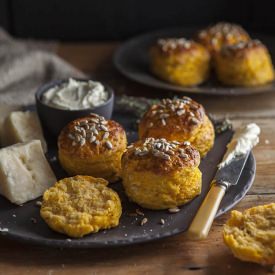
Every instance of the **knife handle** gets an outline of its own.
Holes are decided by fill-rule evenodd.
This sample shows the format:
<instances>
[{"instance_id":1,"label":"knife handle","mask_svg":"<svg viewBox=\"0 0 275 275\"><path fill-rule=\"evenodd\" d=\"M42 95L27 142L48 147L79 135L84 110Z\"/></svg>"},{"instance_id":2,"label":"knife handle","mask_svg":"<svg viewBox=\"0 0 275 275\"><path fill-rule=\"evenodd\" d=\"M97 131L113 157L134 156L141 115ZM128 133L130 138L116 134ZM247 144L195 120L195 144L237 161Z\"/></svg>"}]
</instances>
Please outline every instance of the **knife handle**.
<instances>
[{"instance_id":1,"label":"knife handle","mask_svg":"<svg viewBox=\"0 0 275 275\"><path fill-rule=\"evenodd\" d=\"M222 199L224 196L226 189L225 185L220 185L213 183L203 202L200 207L191 224L187 232L187 236L189 239L198 240L205 239L208 235L210 229Z\"/></svg>"}]
</instances>

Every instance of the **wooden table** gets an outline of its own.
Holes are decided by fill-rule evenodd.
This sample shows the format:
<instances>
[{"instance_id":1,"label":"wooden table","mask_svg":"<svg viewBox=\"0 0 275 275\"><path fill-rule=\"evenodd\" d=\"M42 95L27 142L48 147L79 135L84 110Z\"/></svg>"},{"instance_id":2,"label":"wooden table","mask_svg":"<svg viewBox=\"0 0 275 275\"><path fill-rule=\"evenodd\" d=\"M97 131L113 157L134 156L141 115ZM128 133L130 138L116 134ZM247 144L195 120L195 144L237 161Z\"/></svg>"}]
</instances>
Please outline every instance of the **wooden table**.
<instances>
[{"instance_id":1,"label":"wooden table","mask_svg":"<svg viewBox=\"0 0 275 275\"><path fill-rule=\"evenodd\" d=\"M0 239L0 274L112 274L248 274L267 274L273 271L255 264L242 262L234 258L223 243L221 234L223 225L230 214L226 214L216 219L207 240L198 242L188 241L181 235L154 242L126 247L107 249L63 250L31 245ZM235 97L196 96L192 97L202 103L208 111L218 116L227 116L233 120L234 124L238 125L242 123L254 122L258 123L262 130L260 143L254 150L257 163L257 172L254 184L248 194L234 209L240 210L257 205L275 202L275 91L271 94ZM119 43L90 43L88 44L64 44L59 47L58 54L72 64L97 79L103 80L112 85L117 93L125 93L133 95L144 95L149 97L164 96L171 93L167 91L161 91L133 83L118 74L114 69L111 62L112 54Z\"/></svg>"}]
</instances>

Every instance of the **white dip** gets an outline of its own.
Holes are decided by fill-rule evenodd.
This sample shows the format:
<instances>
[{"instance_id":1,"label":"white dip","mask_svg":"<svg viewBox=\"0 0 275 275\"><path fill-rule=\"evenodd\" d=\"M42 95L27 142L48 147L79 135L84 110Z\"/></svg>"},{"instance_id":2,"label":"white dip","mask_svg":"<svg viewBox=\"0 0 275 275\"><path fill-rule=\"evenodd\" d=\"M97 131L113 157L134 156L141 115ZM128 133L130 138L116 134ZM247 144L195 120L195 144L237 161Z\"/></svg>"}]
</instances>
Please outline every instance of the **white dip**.
<instances>
[{"instance_id":1,"label":"white dip","mask_svg":"<svg viewBox=\"0 0 275 275\"><path fill-rule=\"evenodd\" d=\"M244 127L238 129L233 136L231 141L228 143L227 147L227 151L222 161L219 165L218 167L221 168L229 164L232 160L236 158L244 155L248 153L259 141L259 139L260 129L258 125L254 123L250 123L252 124L249 124Z\"/></svg>"},{"instance_id":2,"label":"white dip","mask_svg":"<svg viewBox=\"0 0 275 275\"><path fill-rule=\"evenodd\" d=\"M70 78L68 81L60 85L58 85L50 89L43 94L42 101L46 104L53 107L60 109L69 110L79 110L91 108L104 104L108 98L108 94L104 87L101 83L92 81L91 80L85 81L80 81Z\"/></svg>"}]
</instances>

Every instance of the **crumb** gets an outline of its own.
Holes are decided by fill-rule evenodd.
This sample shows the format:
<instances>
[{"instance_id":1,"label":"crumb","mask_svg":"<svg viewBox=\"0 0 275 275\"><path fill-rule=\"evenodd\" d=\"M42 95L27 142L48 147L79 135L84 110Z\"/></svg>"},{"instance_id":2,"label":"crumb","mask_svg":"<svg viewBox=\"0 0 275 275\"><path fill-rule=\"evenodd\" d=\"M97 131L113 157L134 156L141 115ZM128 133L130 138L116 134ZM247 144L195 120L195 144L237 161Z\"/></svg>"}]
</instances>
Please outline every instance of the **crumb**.
<instances>
[{"instance_id":1,"label":"crumb","mask_svg":"<svg viewBox=\"0 0 275 275\"><path fill-rule=\"evenodd\" d=\"M16 217L16 214L13 214L12 217Z\"/></svg>"},{"instance_id":2,"label":"crumb","mask_svg":"<svg viewBox=\"0 0 275 275\"><path fill-rule=\"evenodd\" d=\"M171 213L177 213L181 210L177 207L173 208L169 208L168 211Z\"/></svg>"},{"instance_id":3,"label":"crumb","mask_svg":"<svg viewBox=\"0 0 275 275\"><path fill-rule=\"evenodd\" d=\"M71 242L72 240L69 238L66 239L67 242Z\"/></svg>"},{"instance_id":4,"label":"crumb","mask_svg":"<svg viewBox=\"0 0 275 275\"><path fill-rule=\"evenodd\" d=\"M136 213L141 216L144 216L144 214L141 210L137 209L136 208Z\"/></svg>"},{"instance_id":5,"label":"crumb","mask_svg":"<svg viewBox=\"0 0 275 275\"><path fill-rule=\"evenodd\" d=\"M0 232L8 232L10 230L7 228L0 228Z\"/></svg>"},{"instance_id":6,"label":"crumb","mask_svg":"<svg viewBox=\"0 0 275 275\"><path fill-rule=\"evenodd\" d=\"M143 218L140 224L141 226L145 225L148 221L149 220L145 217L146 218Z\"/></svg>"}]
</instances>

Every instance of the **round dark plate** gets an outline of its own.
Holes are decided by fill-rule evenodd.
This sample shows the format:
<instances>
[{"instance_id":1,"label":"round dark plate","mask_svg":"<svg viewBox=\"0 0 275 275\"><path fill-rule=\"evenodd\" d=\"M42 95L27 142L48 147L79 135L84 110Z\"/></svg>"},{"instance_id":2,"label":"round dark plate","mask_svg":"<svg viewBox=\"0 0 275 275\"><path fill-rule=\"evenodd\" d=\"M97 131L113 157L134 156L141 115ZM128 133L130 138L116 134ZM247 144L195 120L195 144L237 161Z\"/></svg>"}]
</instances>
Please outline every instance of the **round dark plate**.
<instances>
[{"instance_id":1,"label":"round dark plate","mask_svg":"<svg viewBox=\"0 0 275 275\"><path fill-rule=\"evenodd\" d=\"M213 74L209 80L201 85L192 87L183 87L174 85L159 79L152 74L149 70L149 62L148 49L158 38L169 37L180 37L191 38L198 29L186 28L178 28L172 29L161 30L145 34L134 38L126 42L115 52L114 59L114 65L122 74L132 80L152 87L181 92L220 95L248 95L257 93L270 92L275 90L275 83L273 82L267 85L255 87L230 87L221 85L215 78ZM251 36L256 39L260 39L268 48L272 57L275 57L275 37L259 34L255 34Z\"/></svg>"},{"instance_id":2,"label":"round dark plate","mask_svg":"<svg viewBox=\"0 0 275 275\"><path fill-rule=\"evenodd\" d=\"M189 225L197 211L209 188L211 181L214 176L217 164L219 163L226 149L226 145L232 136L232 132L228 131L216 137L214 147L202 161L200 167L203 174L202 181L202 193L189 203L181 207L181 211L173 215L167 211L153 211L144 209L129 201L124 193L120 182L110 185L110 187L115 189L119 194L122 201L123 213L118 227L110 230L105 230L98 233L89 235L80 239L71 239L64 235L52 231L40 217L39 212L39 208L36 204L37 200L29 202L21 206L16 206L0 195L0 228L8 228L9 232L1 232L1 234L8 238L44 245L60 247L95 247L118 246L151 241L170 236L186 231ZM251 186L255 175L255 159L251 153L237 185L230 188L223 199L217 215L218 216L230 209L243 198ZM137 134L134 128L136 118L129 115L114 113L114 119L118 121L124 126L127 131L128 139L131 142L137 139ZM58 178L62 178L67 175L61 168L56 158L57 152L55 146L55 139L47 138L50 150L47 156ZM143 226L139 226L143 216L132 217L127 213L133 213L137 208L144 212L144 217L148 217L148 222ZM165 219L165 225L160 224L161 219ZM32 222L34 217L36 223Z\"/></svg>"}]
</instances>

